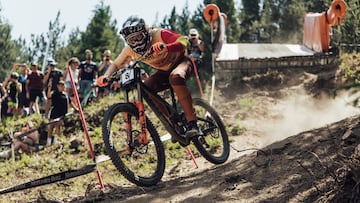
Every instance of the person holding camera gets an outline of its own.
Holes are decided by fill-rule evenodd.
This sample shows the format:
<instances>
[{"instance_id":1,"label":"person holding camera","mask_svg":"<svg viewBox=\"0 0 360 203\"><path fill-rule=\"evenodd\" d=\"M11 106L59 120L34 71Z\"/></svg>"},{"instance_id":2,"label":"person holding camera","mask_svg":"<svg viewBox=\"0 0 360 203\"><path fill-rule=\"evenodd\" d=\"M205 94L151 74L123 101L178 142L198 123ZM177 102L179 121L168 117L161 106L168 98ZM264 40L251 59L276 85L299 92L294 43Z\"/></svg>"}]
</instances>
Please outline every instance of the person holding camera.
<instances>
[{"instance_id":1,"label":"person holding camera","mask_svg":"<svg viewBox=\"0 0 360 203\"><path fill-rule=\"evenodd\" d=\"M99 77L103 75L107 70L108 68L113 62L111 59L111 51L109 50L105 50L103 54L103 58L102 62L100 62L98 70L98 75ZM99 87L98 90L97 100L104 97L104 96L108 96L110 93L110 88L111 84L109 84L103 87Z\"/></svg>"},{"instance_id":2,"label":"person holding camera","mask_svg":"<svg viewBox=\"0 0 360 203\"><path fill-rule=\"evenodd\" d=\"M15 71L10 74L10 75L3 83L3 84L7 90L8 94L8 99L7 116L11 116L16 115L17 110L18 106L18 94L22 92L22 87L20 83L18 82L19 74Z\"/></svg>"},{"instance_id":3,"label":"person holding camera","mask_svg":"<svg viewBox=\"0 0 360 203\"><path fill-rule=\"evenodd\" d=\"M57 66L57 62L55 60L51 59L48 62L48 69L45 73L43 81L46 86L47 87L49 83L50 79L52 82L51 87L52 85L52 91L57 90L56 86L59 81L63 79L63 72L56 67ZM47 88L46 91L47 93Z\"/></svg>"},{"instance_id":4,"label":"person holding camera","mask_svg":"<svg viewBox=\"0 0 360 203\"><path fill-rule=\"evenodd\" d=\"M188 34L190 45L187 50L188 52L188 56L194 61L199 77L200 77L199 71L201 67L204 49L204 43L203 41L199 39L199 34L197 29L193 28L189 30L189 36Z\"/></svg>"},{"instance_id":5,"label":"person holding camera","mask_svg":"<svg viewBox=\"0 0 360 203\"><path fill-rule=\"evenodd\" d=\"M48 91L48 87L52 87L50 91L54 91L57 90L57 85L59 81L63 79L63 72L56 67L57 66L57 62L55 60L51 59L49 59L48 62L48 69L45 73L43 81L45 85L45 90L46 94ZM45 106L45 116L49 115L48 114L47 109L51 108L50 107L50 106ZM47 102L46 102L46 105L50 104ZM51 84L51 85L48 84L52 83Z\"/></svg>"}]
</instances>

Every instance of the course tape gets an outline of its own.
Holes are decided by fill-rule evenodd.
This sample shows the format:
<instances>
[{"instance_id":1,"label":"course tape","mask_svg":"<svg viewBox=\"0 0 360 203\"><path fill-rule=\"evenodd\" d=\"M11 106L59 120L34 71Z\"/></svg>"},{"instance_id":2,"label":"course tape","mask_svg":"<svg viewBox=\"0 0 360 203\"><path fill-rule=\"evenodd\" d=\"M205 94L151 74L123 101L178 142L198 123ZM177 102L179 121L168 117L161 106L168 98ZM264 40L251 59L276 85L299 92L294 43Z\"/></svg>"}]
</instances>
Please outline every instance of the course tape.
<instances>
[{"instance_id":1,"label":"course tape","mask_svg":"<svg viewBox=\"0 0 360 203\"><path fill-rule=\"evenodd\" d=\"M0 195L3 194L31 188L44 185L53 183L80 176L90 173L94 171L95 171L96 165L97 164L89 164L80 169L73 169L55 174L31 181L15 186L3 189L0 190Z\"/></svg>"}]
</instances>

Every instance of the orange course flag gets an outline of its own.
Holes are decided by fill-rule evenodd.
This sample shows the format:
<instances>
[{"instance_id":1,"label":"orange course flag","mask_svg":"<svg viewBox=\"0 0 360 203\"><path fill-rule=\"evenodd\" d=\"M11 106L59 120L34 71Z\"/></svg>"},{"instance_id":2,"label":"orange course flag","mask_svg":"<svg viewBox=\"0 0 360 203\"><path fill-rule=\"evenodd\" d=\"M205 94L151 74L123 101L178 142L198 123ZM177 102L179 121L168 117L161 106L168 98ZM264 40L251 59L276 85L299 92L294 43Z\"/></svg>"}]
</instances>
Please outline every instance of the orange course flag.
<instances>
[{"instance_id":1,"label":"orange course flag","mask_svg":"<svg viewBox=\"0 0 360 203\"><path fill-rule=\"evenodd\" d=\"M206 20L209 24L213 23L213 22L218 20L219 16L220 10L216 4L208 4L205 8L203 12L203 15Z\"/></svg>"}]
</instances>

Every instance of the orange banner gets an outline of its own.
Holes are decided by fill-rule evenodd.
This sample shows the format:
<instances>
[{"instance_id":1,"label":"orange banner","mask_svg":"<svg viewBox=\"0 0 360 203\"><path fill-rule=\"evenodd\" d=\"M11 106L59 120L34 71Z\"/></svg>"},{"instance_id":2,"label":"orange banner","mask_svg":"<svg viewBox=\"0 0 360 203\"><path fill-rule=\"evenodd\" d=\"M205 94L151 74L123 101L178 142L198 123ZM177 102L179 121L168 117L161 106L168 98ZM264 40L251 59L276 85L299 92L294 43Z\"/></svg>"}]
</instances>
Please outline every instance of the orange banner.
<instances>
[{"instance_id":1,"label":"orange banner","mask_svg":"<svg viewBox=\"0 0 360 203\"><path fill-rule=\"evenodd\" d=\"M342 23L346 13L346 3L342 0L334 0L331 5L329 9L325 12L319 13L309 13L305 15L304 21L303 44L309 48L317 52L328 52L330 48L330 27L333 26L338 25Z\"/></svg>"}]
</instances>

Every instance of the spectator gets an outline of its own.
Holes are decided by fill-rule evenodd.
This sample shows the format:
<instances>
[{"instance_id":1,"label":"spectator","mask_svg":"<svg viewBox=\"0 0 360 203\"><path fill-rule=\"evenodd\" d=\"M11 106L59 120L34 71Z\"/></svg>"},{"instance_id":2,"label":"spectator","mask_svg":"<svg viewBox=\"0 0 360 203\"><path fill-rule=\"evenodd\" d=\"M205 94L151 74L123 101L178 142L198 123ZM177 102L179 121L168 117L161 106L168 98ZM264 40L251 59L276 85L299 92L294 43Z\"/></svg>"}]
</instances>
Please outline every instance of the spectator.
<instances>
[{"instance_id":1,"label":"spectator","mask_svg":"<svg viewBox=\"0 0 360 203\"><path fill-rule=\"evenodd\" d=\"M111 59L111 51L109 50L105 50L103 54L103 58L102 62L100 62L98 70L98 76L102 76L106 71L108 68L113 62ZM109 84L103 87L99 87L98 89L97 100L101 99L104 96L108 96L110 93L110 88L111 84Z\"/></svg>"},{"instance_id":2,"label":"spectator","mask_svg":"<svg viewBox=\"0 0 360 203\"><path fill-rule=\"evenodd\" d=\"M53 83L49 82L47 97L48 97L47 102L49 103L50 109L49 119L51 124L49 126L47 139L47 143L46 145L48 146L55 143L57 138L52 135L54 128L57 135L59 137L61 133L61 128L63 124L63 119L65 116L68 110L69 103L69 99L66 93L65 92L65 83L63 80L59 80L57 84L57 90L53 91L50 90L52 89L51 84ZM53 122L56 119L61 119L58 121Z\"/></svg>"},{"instance_id":3,"label":"spectator","mask_svg":"<svg viewBox=\"0 0 360 203\"><path fill-rule=\"evenodd\" d=\"M52 91L57 90L56 86L59 81L63 79L63 72L57 68L57 63L55 60L51 59L48 62L48 70L45 72L43 82L45 85L45 87L47 87L50 80L52 81L51 87L53 88ZM47 93L47 88L46 91Z\"/></svg>"},{"instance_id":4,"label":"spectator","mask_svg":"<svg viewBox=\"0 0 360 203\"><path fill-rule=\"evenodd\" d=\"M22 89L21 93L18 94L18 107L16 113L18 115L24 114L26 115L29 113L24 109L28 109L29 105L29 99L26 98L26 82L28 75L30 71L26 65L22 64L17 66L20 67L20 72L18 82L22 85Z\"/></svg>"},{"instance_id":5,"label":"spectator","mask_svg":"<svg viewBox=\"0 0 360 203\"><path fill-rule=\"evenodd\" d=\"M81 102L84 97L87 94L91 91L93 83L96 80L98 72L98 68L95 62L92 61L93 57L93 54L91 50L87 49L85 52L86 58L86 60L81 62L79 66L80 71L79 74L79 84L80 86L78 91L79 93L79 98Z\"/></svg>"},{"instance_id":6,"label":"spectator","mask_svg":"<svg viewBox=\"0 0 360 203\"><path fill-rule=\"evenodd\" d=\"M44 84L43 83L44 76L42 72L38 70L38 66L36 63L32 63L31 66L31 72L28 77L26 83L26 96L30 101L29 106L30 112L28 113L32 114L33 112L33 108L35 108L35 112L40 114L40 111L37 102L36 102L38 97L42 102L46 101L46 98L43 91Z\"/></svg>"},{"instance_id":7,"label":"spectator","mask_svg":"<svg viewBox=\"0 0 360 203\"><path fill-rule=\"evenodd\" d=\"M14 149L15 153L20 153L20 150L25 153L30 154L33 152L37 152L39 149L39 134L37 130L31 121L26 122L26 126L22 128L20 132L18 132L14 133L14 140L13 138ZM0 153L0 157L3 158L10 158L11 156L11 149L1 152Z\"/></svg>"},{"instance_id":8,"label":"spectator","mask_svg":"<svg viewBox=\"0 0 360 203\"><path fill-rule=\"evenodd\" d=\"M72 106L75 107L76 105L74 101L74 94L71 83L70 76L68 70L69 69L70 69L72 77L73 81L74 79L75 88L77 91L79 84L78 80L79 78L79 66L80 62L78 58L77 57L74 57L70 58L67 64L68 64L68 68L64 71L65 83L65 90L67 94L70 98ZM76 107L75 109L77 109Z\"/></svg>"},{"instance_id":9,"label":"spectator","mask_svg":"<svg viewBox=\"0 0 360 203\"><path fill-rule=\"evenodd\" d=\"M192 58L195 64L196 68L198 72L200 78L199 71L201 67L203 54L204 48L204 43L203 41L199 39L199 34L197 30L198 29L193 28L189 30L189 36L188 34L190 45L188 48L188 54L190 58Z\"/></svg>"},{"instance_id":10,"label":"spectator","mask_svg":"<svg viewBox=\"0 0 360 203\"><path fill-rule=\"evenodd\" d=\"M6 99L8 95L7 96L7 92L2 83L0 83L0 115L1 113L0 118L0 122L4 116L5 118L5 113L6 111L4 107L5 107L5 105Z\"/></svg>"},{"instance_id":11,"label":"spectator","mask_svg":"<svg viewBox=\"0 0 360 203\"><path fill-rule=\"evenodd\" d=\"M21 93L22 89L22 87L20 83L18 82L19 74L16 72L12 72L8 78L3 82L3 84L6 88L8 92L8 101L7 116L11 116L16 114L17 109L18 105L18 94Z\"/></svg>"},{"instance_id":12,"label":"spectator","mask_svg":"<svg viewBox=\"0 0 360 203\"><path fill-rule=\"evenodd\" d=\"M48 62L48 68L44 75L44 76L43 82L45 86L45 90L46 94L48 91L47 87L49 87L49 83L52 82L52 83L50 86L52 87L51 91L53 91L57 90L57 85L59 81L63 79L63 75L62 71L57 68L57 63L55 60L51 59L49 59ZM48 113L46 110L50 108L49 106L46 106L45 107L45 115L48 115ZM46 102L46 105L50 104L47 102Z\"/></svg>"}]
</instances>

